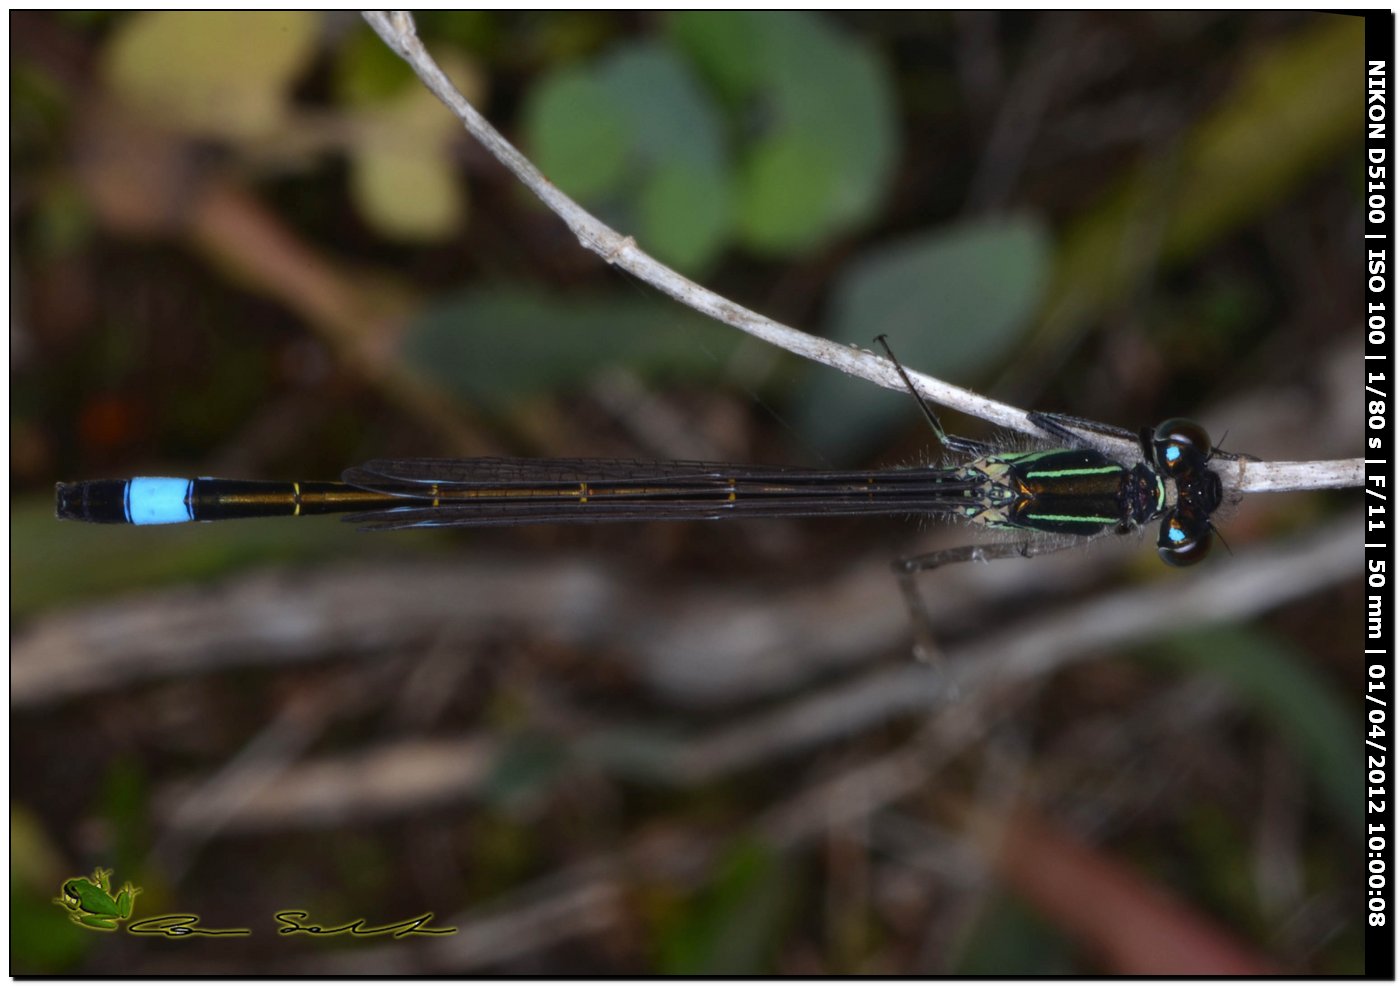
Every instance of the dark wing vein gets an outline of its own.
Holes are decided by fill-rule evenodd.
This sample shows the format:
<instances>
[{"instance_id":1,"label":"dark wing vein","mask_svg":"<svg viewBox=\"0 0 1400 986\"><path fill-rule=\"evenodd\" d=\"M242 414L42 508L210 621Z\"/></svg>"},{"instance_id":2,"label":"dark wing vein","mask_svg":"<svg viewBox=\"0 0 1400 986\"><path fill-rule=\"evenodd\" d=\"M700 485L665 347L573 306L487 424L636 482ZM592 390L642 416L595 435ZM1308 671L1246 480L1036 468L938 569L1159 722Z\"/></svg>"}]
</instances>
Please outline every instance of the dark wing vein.
<instances>
[{"instance_id":1,"label":"dark wing vein","mask_svg":"<svg viewBox=\"0 0 1400 986\"><path fill-rule=\"evenodd\" d=\"M403 505L352 515L346 519L370 529L397 529L413 527L508 526L537 523L594 523L653 520L703 520L745 517L945 514L961 511L982 488L982 481L965 479L955 469L915 468L856 472L695 462L652 462L610 459L533 459L481 458L461 460L428 459L378 460L345 472L343 480L357 487L403 498Z\"/></svg>"},{"instance_id":2,"label":"dark wing vein","mask_svg":"<svg viewBox=\"0 0 1400 986\"><path fill-rule=\"evenodd\" d=\"M645 485L726 483L732 480L747 483L804 484L858 483L871 476L896 482L924 482L953 475L948 469L916 468L859 472L689 461L650 461L623 459L566 459L481 457L469 459L378 459L343 472L342 481L357 487L393 495L433 496L427 489L436 485L441 496L455 490L474 491L495 488L577 488L580 483L597 484L620 482Z\"/></svg>"},{"instance_id":3,"label":"dark wing vein","mask_svg":"<svg viewBox=\"0 0 1400 986\"><path fill-rule=\"evenodd\" d=\"M828 499L740 500L729 502L714 500L666 501L647 503L607 501L600 502L554 501L535 503L485 501L436 506L412 505L346 516L347 522L360 524L365 530L390 530L420 527L484 527L550 523L583 524L634 521L689 521L770 517L811 517L948 514L956 512L966 503L964 499L935 501L928 498L858 502L834 502Z\"/></svg>"}]
</instances>

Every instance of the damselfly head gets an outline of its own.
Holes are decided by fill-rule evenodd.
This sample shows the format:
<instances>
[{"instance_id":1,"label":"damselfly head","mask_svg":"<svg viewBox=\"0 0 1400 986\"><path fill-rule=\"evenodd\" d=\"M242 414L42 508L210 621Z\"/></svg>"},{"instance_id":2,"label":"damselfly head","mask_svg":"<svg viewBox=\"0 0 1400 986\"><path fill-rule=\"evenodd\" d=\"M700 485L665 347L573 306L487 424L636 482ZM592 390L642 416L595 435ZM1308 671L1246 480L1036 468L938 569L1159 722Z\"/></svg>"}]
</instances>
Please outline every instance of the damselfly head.
<instances>
[{"instance_id":1,"label":"damselfly head","mask_svg":"<svg viewBox=\"0 0 1400 986\"><path fill-rule=\"evenodd\" d=\"M1178 504L1194 513L1207 518L1219 508L1223 499L1223 488L1219 475L1209 468L1202 466L1196 469L1185 472L1175 477Z\"/></svg>"},{"instance_id":2,"label":"damselfly head","mask_svg":"<svg viewBox=\"0 0 1400 986\"><path fill-rule=\"evenodd\" d=\"M1189 472L1202 470L1211 457L1212 447L1208 434L1202 426L1186 418L1171 418L1159 424L1150 437L1144 436L1144 451L1149 454L1153 465L1161 475L1175 478Z\"/></svg>"},{"instance_id":3,"label":"damselfly head","mask_svg":"<svg viewBox=\"0 0 1400 986\"><path fill-rule=\"evenodd\" d=\"M1174 567L1184 567L1196 564L1209 553L1214 529L1207 515L1199 514L1188 506L1179 506L1169 512L1162 520L1158 541L1158 555L1164 562Z\"/></svg>"},{"instance_id":4,"label":"damselfly head","mask_svg":"<svg viewBox=\"0 0 1400 986\"><path fill-rule=\"evenodd\" d=\"M1222 501L1222 486L1219 476L1207 465L1213 454L1213 448L1205 428L1193 421L1182 418L1172 418L1161 423L1150 434L1144 429L1142 440L1144 449L1158 475L1171 479L1176 487L1176 505L1163 517L1158 540L1158 552L1163 561L1172 566L1181 567L1196 564L1208 554L1214 532L1210 517Z\"/></svg>"}]
</instances>

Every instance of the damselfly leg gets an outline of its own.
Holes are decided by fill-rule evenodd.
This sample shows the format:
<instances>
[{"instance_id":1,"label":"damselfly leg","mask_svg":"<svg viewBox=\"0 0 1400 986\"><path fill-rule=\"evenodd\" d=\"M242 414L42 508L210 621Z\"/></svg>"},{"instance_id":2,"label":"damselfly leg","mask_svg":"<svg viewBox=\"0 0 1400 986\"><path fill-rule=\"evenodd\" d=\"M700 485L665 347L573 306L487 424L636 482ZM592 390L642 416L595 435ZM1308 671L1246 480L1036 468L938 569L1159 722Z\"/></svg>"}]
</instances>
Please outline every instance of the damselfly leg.
<instances>
[{"instance_id":1,"label":"damselfly leg","mask_svg":"<svg viewBox=\"0 0 1400 986\"><path fill-rule=\"evenodd\" d=\"M1044 538L1034 541L1028 540L965 545L900 559L892 564L909 617L914 637L914 655L921 661L934 664L941 656L935 631L919 586L917 574L964 562L981 562L1013 557L1028 558L1051 553L1070 547L1077 542L1069 539L1060 541Z\"/></svg>"}]
</instances>

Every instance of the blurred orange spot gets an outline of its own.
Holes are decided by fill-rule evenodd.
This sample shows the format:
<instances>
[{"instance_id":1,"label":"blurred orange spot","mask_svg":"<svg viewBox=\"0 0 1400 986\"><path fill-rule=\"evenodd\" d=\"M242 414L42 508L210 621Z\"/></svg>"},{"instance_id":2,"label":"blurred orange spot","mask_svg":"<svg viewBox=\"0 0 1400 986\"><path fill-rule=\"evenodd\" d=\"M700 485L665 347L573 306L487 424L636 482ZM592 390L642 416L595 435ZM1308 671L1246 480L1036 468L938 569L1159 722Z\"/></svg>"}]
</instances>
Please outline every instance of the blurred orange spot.
<instances>
[{"instance_id":1,"label":"blurred orange spot","mask_svg":"<svg viewBox=\"0 0 1400 986\"><path fill-rule=\"evenodd\" d=\"M124 447L134 442L143 416L137 407L128 399L113 395L94 397L84 405L78 417L78 437L85 450L96 452Z\"/></svg>"}]
</instances>

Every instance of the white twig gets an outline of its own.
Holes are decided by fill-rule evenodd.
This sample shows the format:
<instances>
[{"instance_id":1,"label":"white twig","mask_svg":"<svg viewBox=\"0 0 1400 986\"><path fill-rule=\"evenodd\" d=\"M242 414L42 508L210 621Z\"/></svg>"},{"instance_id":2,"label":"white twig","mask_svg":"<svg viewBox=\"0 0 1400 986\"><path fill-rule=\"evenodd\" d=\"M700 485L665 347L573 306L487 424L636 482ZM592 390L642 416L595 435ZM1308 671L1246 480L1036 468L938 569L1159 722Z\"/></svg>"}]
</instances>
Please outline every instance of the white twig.
<instances>
[{"instance_id":1,"label":"white twig","mask_svg":"<svg viewBox=\"0 0 1400 986\"><path fill-rule=\"evenodd\" d=\"M1277 492L1335 488L1359 487L1363 481L1363 459L1294 462L1293 461L1245 462L1245 481L1238 488L1243 492Z\"/></svg>"},{"instance_id":2,"label":"white twig","mask_svg":"<svg viewBox=\"0 0 1400 986\"><path fill-rule=\"evenodd\" d=\"M448 79L418 38L413 18L407 11L366 11L363 16L384 42L410 65L426 86L460 119L467 131L568 225L582 246L691 308L789 352L895 391L905 387L890 361L865 350L816 337L767 318L694 283L639 249L634 239L611 229L562 192L477 112ZM1241 460L1236 468L1217 468L1228 489L1238 493L1359 486L1363 463L1358 459L1327 463L1265 463ZM912 383L925 398L1008 429L1046 437L1029 419L1026 411L916 371L908 370ZM1115 447L1125 458L1138 454L1135 442L1095 435L1096 445ZM1308 467L1281 471L1275 466ZM1288 476L1296 485L1283 486Z\"/></svg>"}]
</instances>

